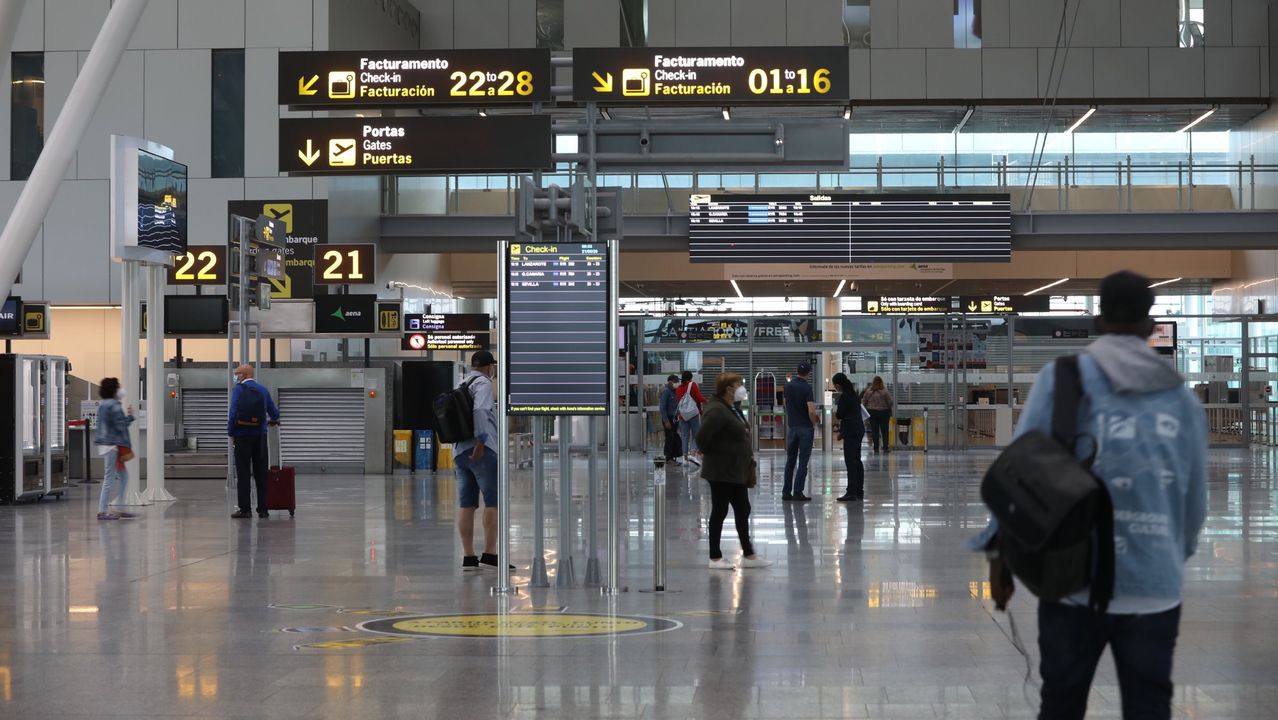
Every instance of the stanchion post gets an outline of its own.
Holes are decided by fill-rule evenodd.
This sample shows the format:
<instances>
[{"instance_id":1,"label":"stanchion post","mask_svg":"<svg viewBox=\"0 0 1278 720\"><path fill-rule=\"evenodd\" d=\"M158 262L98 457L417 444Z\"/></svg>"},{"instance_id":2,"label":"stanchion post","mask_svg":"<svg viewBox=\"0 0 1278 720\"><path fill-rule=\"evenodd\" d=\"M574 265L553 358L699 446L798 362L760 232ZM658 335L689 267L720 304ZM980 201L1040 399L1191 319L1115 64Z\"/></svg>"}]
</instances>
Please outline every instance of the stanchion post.
<instances>
[{"instance_id":1,"label":"stanchion post","mask_svg":"<svg viewBox=\"0 0 1278 720\"><path fill-rule=\"evenodd\" d=\"M545 558L545 518L544 485L545 481L544 466L543 418L535 415L532 419L533 443L533 480L534 544L530 586L542 588L549 587L548 575Z\"/></svg>"},{"instance_id":2,"label":"stanchion post","mask_svg":"<svg viewBox=\"0 0 1278 720\"><path fill-rule=\"evenodd\" d=\"M588 516L585 532L588 557L586 563L584 585L591 587L597 587L602 585L598 552L597 513L598 475L598 446L596 417L590 417L588 428L589 451L587 472Z\"/></svg>"},{"instance_id":3,"label":"stanchion post","mask_svg":"<svg viewBox=\"0 0 1278 720\"><path fill-rule=\"evenodd\" d=\"M616 594L620 587L619 570L621 533L619 512L620 508L619 486L620 482L620 466L617 401L618 395L618 354L609 342L608 368L609 404L607 435L609 489L607 514L609 563L607 584L602 588L602 592L609 595ZM610 335L618 325L618 312L617 303L619 283L618 250L618 240L608 240L609 276L609 321ZM591 142L593 147L594 140L592 133Z\"/></svg>"},{"instance_id":4,"label":"stanchion post","mask_svg":"<svg viewBox=\"0 0 1278 720\"><path fill-rule=\"evenodd\" d=\"M512 583L509 560L510 499L509 486L509 432L508 405L506 400L508 383L503 381L500 385L500 392L496 394L498 442L494 446L494 451L499 453L498 464L498 584L490 589L493 594L513 594L518 592ZM498 346L503 352L509 348L507 327L508 311L508 283L506 267L510 241L500 241L497 248L498 306L497 318ZM503 366L508 367L508 358L504 358Z\"/></svg>"},{"instance_id":5,"label":"stanchion post","mask_svg":"<svg viewBox=\"0 0 1278 720\"><path fill-rule=\"evenodd\" d=\"M560 416L558 420L559 424L559 459L560 463L559 494L559 537L557 561L556 588L569 588L575 586L575 575L572 557L572 532L573 520L571 510L572 497L571 416Z\"/></svg>"},{"instance_id":6,"label":"stanchion post","mask_svg":"<svg viewBox=\"0 0 1278 720\"><path fill-rule=\"evenodd\" d=\"M658 458L654 461L655 465L653 481L654 515L654 566L653 575L654 581L653 592L662 592L666 591L666 473L664 458Z\"/></svg>"}]
</instances>

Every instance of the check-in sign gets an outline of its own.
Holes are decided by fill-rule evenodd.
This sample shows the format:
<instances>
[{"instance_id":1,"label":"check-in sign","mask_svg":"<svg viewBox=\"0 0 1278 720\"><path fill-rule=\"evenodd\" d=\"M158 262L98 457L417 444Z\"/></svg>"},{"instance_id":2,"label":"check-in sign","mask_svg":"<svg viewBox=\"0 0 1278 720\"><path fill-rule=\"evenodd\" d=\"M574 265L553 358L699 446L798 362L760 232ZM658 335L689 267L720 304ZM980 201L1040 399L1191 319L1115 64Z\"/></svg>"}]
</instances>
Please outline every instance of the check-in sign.
<instances>
[{"instance_id":1,"label":"check-in sign","mask_svg":"<svg viewBox=\"0 0 1278 720\"><path fill-rule=\"evenodd\" d=\"M507 171L553 169L551 123L549 115L531 116L458 117L290 118L279 120L279 170L284 173L323 175L456 171Z\"/></svg>"}]
</instances>

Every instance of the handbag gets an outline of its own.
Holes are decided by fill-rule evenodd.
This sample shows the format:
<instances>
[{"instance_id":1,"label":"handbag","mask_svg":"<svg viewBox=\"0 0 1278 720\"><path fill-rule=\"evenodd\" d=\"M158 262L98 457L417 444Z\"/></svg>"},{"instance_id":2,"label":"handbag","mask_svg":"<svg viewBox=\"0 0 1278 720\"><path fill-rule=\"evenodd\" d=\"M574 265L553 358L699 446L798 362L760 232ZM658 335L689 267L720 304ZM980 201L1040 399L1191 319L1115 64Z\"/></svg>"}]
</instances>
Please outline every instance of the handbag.
<instances>
[{"instance_id":1,"label":"handbag","mask_svg":"<svg viewBox=\"0 0 1278 720\"><path fill-rule=\"evenodd\" d=\"M867 421L870 419L871 415L867 408L863 404L859 406L860 408L860 414L863 421Z\"/></svg>"},{"instance_id":2,"label":"handbag","mask_svg":"<svg viewBox=\"0 0 1278 720\"><path fill-rule=\"evenodd\" d=\"M117 446L117 467L121 467L125 463L129 462L135 458L135 453L127 446Z\"/></svg>"}]
</instances>

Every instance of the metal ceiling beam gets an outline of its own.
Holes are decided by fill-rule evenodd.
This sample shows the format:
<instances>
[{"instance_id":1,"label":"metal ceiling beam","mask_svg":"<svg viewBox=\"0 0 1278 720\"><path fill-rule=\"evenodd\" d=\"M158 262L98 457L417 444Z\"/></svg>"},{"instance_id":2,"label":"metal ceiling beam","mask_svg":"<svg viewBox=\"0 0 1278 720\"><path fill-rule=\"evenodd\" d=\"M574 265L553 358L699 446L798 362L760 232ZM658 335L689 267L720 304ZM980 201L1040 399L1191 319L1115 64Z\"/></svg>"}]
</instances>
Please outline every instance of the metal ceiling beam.
<instances>
[{"instance_id":1,"label":"metal ceiling beam","mask_svg":"<svg viewBox=\"0 0 1278 720\"><path fill-rule=\"evenodd\" d=\"M1012 242L1013 250L1109 250L1278 249L1278 211L1219 212L1199 211L1194 212L1088 213L1013 213ZM494 252L496 241L512 237L515 220L512 216L400 215L381 218L381 251L400 253ZM684 251L688 249L688 216L627 215L625 219L625 250Z\"/></svg>"}]
</instances>

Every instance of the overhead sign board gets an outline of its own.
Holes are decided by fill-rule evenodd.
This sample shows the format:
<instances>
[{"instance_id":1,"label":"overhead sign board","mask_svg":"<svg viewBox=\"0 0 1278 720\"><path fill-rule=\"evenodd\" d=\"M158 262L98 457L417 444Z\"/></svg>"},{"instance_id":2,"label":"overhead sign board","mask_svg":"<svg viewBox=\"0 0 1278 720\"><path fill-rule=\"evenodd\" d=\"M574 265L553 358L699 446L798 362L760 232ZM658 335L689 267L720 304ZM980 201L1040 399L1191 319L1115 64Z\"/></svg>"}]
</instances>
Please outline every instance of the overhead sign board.
<instances>
[{"instance_id":1,"label":"overhead sign board","mask_svg":"<svg viewBox=\"0 0 1278 720\"><path fill-rule=\"evenodd\" d=\"M328 231L328 200L246 200L228 202L228 213L254 219L261 215L277 220L284 230L280 239L278 227L272 230L276 243L284 246L285 278L270 280L272 299L308 299L312 297L316 245L327 243ZM196 273L201 268L197 262Z\"/></svg>"},{"instance_id":2,"label":"overhead sign board","mask_svg":"<svg viewBox=\"0 0 1278 720\"><path fill-rule=\"evenodd\" d=\"M1011 203L1009 194L880 194L826 193L761 195L723 193L690 195L689 244L691 262L789 264L1011 262Z\"/></svg>"},{"instance_id":3,"label":"overhead sign board","mask_svg":"<svg viewBox=\"0 0 1278 720\"><path fill-rule=\"evenodd\" d=\"M18 336L22 334L23 324L23 303L20 297L10 296L0 306L0 336Z\"/></svg>"},{"instance_id":4,"label":"overhead sign board","mask_svg":"<svg viewBox=\"0 0 1278 720\"><path fill-rule=\"evenodd\" d=\"M226 246L189 246L183 254L174 256L168 272L168 284L173 285L203 286L210 285L225 285L227 281Z\"/></svg>"},{"instance_id":5,"label":"overhead sign board","mask_svg":"<svg viewBox=\"0 0 1278 720\"><path fill-rule=\"evenodd\" d=\"M580 102L697 105L723 106L750 103L797 104L849 101L850 97L848 55L846 47L796 47L577 48L573 52L573 98Z\"/></svg>"},{"instance_id":6,"label":"overhead sign board","mask_svg":"<svg viewBox=\"0 0 1278 720\"><path fill-rule=\"evenodd\" d=\"M22 336L27 339L48 339L51 335L49 304L42 302L37 303L27 302L22 302Z\"/></svg>"},{"instance_id":7,"label":"overhead sign board","mask_svg":"<svg viewBox=\"0 0 1278 720\"><path fill-rule=\"evenodd\" d=\"M377 301L377 333L400 333L402 325L402 301Z\"/></svg>"},{"instance_id":8,"label":"overhead sign board","mask_svg":"<svg viewBox=\"0 0 1278 720\"><path fill-rule=\"evenodd\" d=\"M401 350L418 351L471 351L488 350L490 346L490 332L425 331L423 332L409 332L404 334L401 344Z\"/></svg>"},{"instance_id":9,"label":"overhead sign board","mask_svg":"<svg viewBox=\"0 0 1278 720\"><path fill-rule=\"evenodd\" d=\"M966 314L1013 314L1031 312L1048 312L1050 308L1050 297L1045 295L1016 296L1000 295L987 295L985 296L960 296L959 301L959 310Z\"/></svg>"},{"instance_id":10,"label":"overhead sign board","mask_svg":"<svg viewBox=\"0 0 1278 720\"><path fill-rule=\"evenodd\" d=\"M335 175L352 174L359 175L461 171L507 171L553 169L551 123L550 115L526 115L522 116L410 117L362 118L358 117L286 118L279 120L279 171L292 174Z\"/></svg>"},{"instance_id":11,"label":"overhead sign board","mask_svg":"<svg viewBox=\"0 0 1278 720\"><path fill-rule=\"evenodd\" d=\"M376 246L372 244L330 244L317 251L314 282L318 284L332 285L353 284L370 284L376 282L375 264Z\"/></svg>"},{"instance_id":12,"label":"overhead sign board","mask_svg":"<svg viewBox=\"0 0 1278 720\"><path fill-rule=\"evenodd\" d=\"M606 415L610 402L608 364L616 335L608 323L608 312L615 299L609 297L608 250L601 244L563 243L512 243L504 264L507 275L508 310L506 319L508 344L505 359L507 412L516 415Z\"/></svg>"},{"instance_id":13,"label":"overhead sign board","mask_svg":"<svg viewBox=\"0 0 1278 720\"><path fill-rule=\"evenodd\" d=\"M891 315L944 314L952 312L952 300L950 296L881 296L863 299L863 312L868 314Z\"/></svg>"},{"instance_id":14,"label":"overhead sign board","mask_svg":"<svg viewBox=\"0 0 1278 720\"><path fill-rule=\"evenodd\" d=\"M348 107L371 108L405 106L421 107L438 105L485 106L507 103L550 102L553 77L549 50L527 49L502 49L498 50L467 50L284 52L279 53L279 104L297 107Z\"/></svg>"},{"instance_id":15,"label":"overhead sign board","mask_svg":"<svg viewBox=\"0 0 1278 720\"><path fill-rule=\"evenodd\" d=\"M463 332L488 332L490 328L490 317L483 313L464 313L460 314L406 314L404 328L406 332L454 331Z\"/></svg>"},{"instance_id":16,"label":"overhead sign board","mask_svg":"<svg viewBox=\"0 0 1278 720\"><path fill-rule=\"evenodd\" d=\"M376 306L377 296L373 294L316 295L315 300L315 333L348 336L373 334L377 328Z\"/></svg>"}]
</instances>

